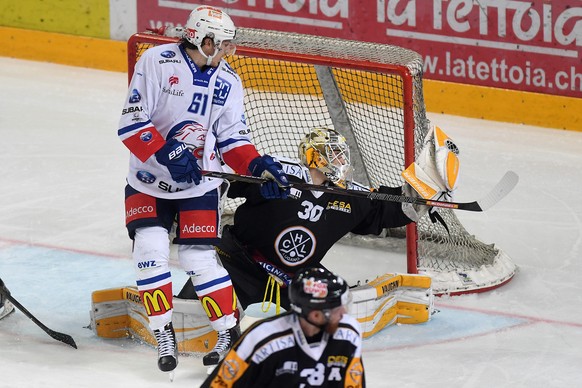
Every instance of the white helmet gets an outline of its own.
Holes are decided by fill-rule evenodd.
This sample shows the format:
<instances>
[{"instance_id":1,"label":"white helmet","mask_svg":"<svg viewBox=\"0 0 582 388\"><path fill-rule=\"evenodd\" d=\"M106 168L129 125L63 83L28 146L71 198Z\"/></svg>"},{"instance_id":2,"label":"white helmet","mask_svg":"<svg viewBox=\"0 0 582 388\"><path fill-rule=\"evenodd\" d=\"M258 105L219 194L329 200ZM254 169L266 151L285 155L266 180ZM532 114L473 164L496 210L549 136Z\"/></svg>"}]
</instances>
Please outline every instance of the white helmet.
<instances>
[{"instance_id":1,"label":"white helmet","mask_svg":"<svg viewBox=\"0 0 582 388\"><path fill-rule=\"evenodd\" d=\"M325 128L313 128L304 138L299 145L299 157L302 163L308 167L317 169L326 175L326 177L336 185L340 187L346 188L352 180L353 170L350 163L350 153L349 146L345 137L333 129Z\"/></svg>"},{"instance_id":2,"label":"white helmet","mask_svg":"<svg viewBox=\"0 0 582 388\"><path fill-rule=\"evenodd\" d=\"M209 65L213 58L220 50L222 41L229 41L234 39L236 32L236 28L230 16L218 8L207 6L199 6L191 12L185 26L184 37L192 44L196 46L201 54L208 59ZM208 57L201 49L202 41L207 37L212 38L216 48L214 55Z\"/></svg>"}]
</instances>

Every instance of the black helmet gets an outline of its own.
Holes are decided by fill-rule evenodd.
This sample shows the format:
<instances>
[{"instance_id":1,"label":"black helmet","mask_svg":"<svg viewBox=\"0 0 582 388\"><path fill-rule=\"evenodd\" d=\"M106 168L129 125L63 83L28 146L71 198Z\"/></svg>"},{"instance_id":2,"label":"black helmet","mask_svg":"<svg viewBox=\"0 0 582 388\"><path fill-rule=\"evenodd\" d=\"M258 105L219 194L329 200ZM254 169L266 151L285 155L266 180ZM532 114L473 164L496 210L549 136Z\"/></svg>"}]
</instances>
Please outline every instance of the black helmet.
<instances>
[{"instance_id":1,"label":"black helmet","mask_svg":"<svg viewBox=\"0 0 582 388\"><path fill-rule=\"evenodd\" d=\"M348 304L348 286L345 280L329 271L323 268L306 268L297 272L289 288L289 297L292 310L305 317L313 310L329 310L344 305Z\"/></svg>"}]
</instances>

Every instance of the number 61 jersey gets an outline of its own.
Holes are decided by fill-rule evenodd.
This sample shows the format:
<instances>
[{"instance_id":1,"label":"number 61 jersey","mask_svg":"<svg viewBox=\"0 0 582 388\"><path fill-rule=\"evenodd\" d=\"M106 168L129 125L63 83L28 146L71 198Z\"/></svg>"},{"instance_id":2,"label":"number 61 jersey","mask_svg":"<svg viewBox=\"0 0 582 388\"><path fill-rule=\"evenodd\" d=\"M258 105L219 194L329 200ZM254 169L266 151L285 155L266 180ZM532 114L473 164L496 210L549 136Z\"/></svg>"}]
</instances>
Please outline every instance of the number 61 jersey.
<instances>
[{"instance_id":1,"label":"number 61 jersey","mask_svg":"<svg viewBox=\"0 0 582 388\"><path fill-rule=\"evenodd\" d=\"M130 186L143 193L160 198L180 198L197 197L219 186L223 180L204 178L200 184L174 182L166 167L158 163L154 154L171 138L184 143L197 159L202 170L221 170L221 159L238 173L247 174L248 162L259 155L251 141L244 114L243 89L240 78L223 59L216 68L205 66L200 68L191 60L184 47L179 42L153 47L146 50L137 63L119 123L118 136L131 152L129 173L127 179Z\"/></svg>"},{"instance_id":2,"label":"number 61 jersey","mask_svg":"<svg viewBox=\"0 0 582 388\"><path fill-rule=\"evenodd\" d=\"M207 378L201 387L263 387L289 388L306 387L365 387L365 377L361 354L362 340L359 323L352 317L346 314L342 318L336 331L332 336L325 332L319 342L308 343L301 329L298 316L294 313L289 312L257 322L249 328L221 362Z\"/></svg>"}]
</instances>

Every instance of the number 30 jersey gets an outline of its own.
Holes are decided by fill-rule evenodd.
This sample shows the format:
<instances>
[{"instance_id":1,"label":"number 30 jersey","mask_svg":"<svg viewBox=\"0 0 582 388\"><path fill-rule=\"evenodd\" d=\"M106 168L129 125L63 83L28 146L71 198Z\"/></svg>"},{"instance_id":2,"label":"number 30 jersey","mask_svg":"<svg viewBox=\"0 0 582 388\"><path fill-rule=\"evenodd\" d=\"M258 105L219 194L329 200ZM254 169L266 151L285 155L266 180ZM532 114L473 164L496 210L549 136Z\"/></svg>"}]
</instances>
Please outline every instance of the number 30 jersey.
<instances>
[{"instance_id":1,"label":"number 30 jersey","mask_svg":"<svg viewBox=\"0 0 582 388\"><path fill-rule=\"evenodd\" d=\"M364 235L371 234L380 234L384 228L400 227L412 221L404 214L400 203L374 200L366 198L344 196L336 193L327 193L305 190L290 189L292 198L284 200L266 200L261 196L257 185L234 182L227 193L230 198L243 197L247 199L235 212L232 233L258 262L269 262L289 274L293 274L300 268L318 265L330 248L348 232ZM309 169L297 161L284 158L279 158L290 181L303 181L311 183ZM401 187L390 188L381 186L380 192L401 195ZM354 183L350 189L370 190L368 188Z\"/></svg>"}]
</instances>

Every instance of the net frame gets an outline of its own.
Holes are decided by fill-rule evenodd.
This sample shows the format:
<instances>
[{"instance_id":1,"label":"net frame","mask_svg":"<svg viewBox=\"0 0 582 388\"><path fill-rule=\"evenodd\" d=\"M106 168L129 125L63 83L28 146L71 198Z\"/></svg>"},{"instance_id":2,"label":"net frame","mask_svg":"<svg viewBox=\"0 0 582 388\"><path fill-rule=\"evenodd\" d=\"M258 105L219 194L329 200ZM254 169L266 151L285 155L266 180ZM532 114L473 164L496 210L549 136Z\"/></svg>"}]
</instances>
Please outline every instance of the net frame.
<instances>
[{"instance_id":1,"label":"net frame","mask_svg":"<svg viewBox=\"0 0 582 388\"><path fill-rule=\"evenodd\" d=\"M234 61L229 57L228 63L239 73L245 87L245 109L249 126L253 131L256 145L260 152L295 157L287 151L290 143L294 150L307 127L292 128L290 133L284 133L289 128L264 124L265 128L260 127L264 116L269 116L268 123L279 120L273 107L257 105L251 76L258 71L245 61L260 60L257 65L271 70L272 79L282 78L260 93L266 94L265 100L281 98L273 92L272 88L283 87L283 104L292 104L298 101L316 105L316 109L327 109L329 117L325 118L329 125L341 128L352 150L352 156L356 161L356 179L373 187L381 185L402 185L400 171L414 161L420 150L431 124L426 116L422 84L422 57L417 53L402 47L291 33L245 28L238 28L236 37L237 51ZM408 273L422 273L432 276L434 294L458 294L487 291L499 287L512 279L517 269L507 254L492 244L485 244L468 233L451 209L438 209L452 233L445 233L426 216L417 223L411 223L404 228L387 230L378 241L391 239L404 240ZM375 83L383 84L386 94L400 95L387 97L390 110L399 110L396 120L386 115L389 127L400 128L402 137L390 148L395 148L396 155L392 155L398 172L387 175L382 171L386 165L375 165L376 158L367 151L374 147L369 140L370 132L359 133L354 117L362 112L372 116L384 108L359 96L356 104L349 100L346 90L354 80L365 80L356 87L366 88ZM150 33L137 33L128 40L128 81L132 78L134 65L143 51L152 45L176 42L177 38L162 36ZM313 99L309 92L291 92L287 90L304 77L311 77L314 73L321 89ZM293 75L291 69L304 67L314 68L308 74ZM278 136L260 140L265 131L274 131ZM226 210L232 212L241 201L228 204ZM399 243L390 242L376 245L392 248ZM396 92L390 91L394 83L399 85ZM382 127L379 144L384 134ZM242 65L235 64L240 57ZM383 94L373 89L376 95ZM322 126L320 121L314 126Z\"/></svg>"}]
</instances>

